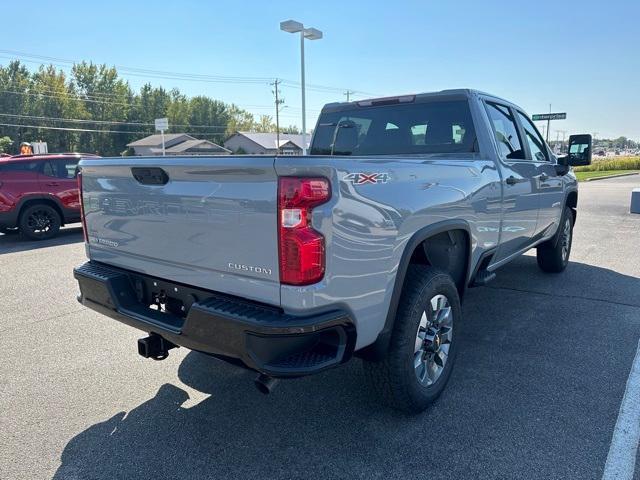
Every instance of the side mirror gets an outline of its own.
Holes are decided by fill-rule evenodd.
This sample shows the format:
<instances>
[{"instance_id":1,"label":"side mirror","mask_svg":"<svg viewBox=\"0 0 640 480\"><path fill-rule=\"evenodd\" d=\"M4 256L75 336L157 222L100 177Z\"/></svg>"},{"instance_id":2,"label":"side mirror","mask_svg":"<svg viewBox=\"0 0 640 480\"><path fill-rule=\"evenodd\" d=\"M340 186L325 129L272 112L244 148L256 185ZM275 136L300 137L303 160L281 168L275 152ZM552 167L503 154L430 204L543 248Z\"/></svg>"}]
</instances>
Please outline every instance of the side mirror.
<instances>
[{"instance_id":1,"label":"side mirror","mask_svg":"<svg viewBox=\"0 0 640 480\"><path fill-rule=\"evenodd\" d=\"M568 153L566 160L567 165L574 166L583 166L591 164L592 156L592 136L587 134L583 134L579 135L571 135L569 138Z\"/></svg>"}]
</instances>

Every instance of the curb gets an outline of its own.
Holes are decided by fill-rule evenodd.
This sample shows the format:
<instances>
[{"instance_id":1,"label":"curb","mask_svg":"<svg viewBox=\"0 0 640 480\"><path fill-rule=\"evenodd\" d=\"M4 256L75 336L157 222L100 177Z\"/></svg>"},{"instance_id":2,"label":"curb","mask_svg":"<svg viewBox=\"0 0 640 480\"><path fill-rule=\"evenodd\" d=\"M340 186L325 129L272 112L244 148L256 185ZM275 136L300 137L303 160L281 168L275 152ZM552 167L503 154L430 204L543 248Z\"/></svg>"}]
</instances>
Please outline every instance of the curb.
<instances>
[{"instance_id":1,"label":"curb","mask_svg":"<svg viewBox=\"0 0 640 480\"><path fill-rule=\"evenodd\" d=\"M623 177L627 176L638 175L640 172L630 172L632 173L627 173L610 175L598 177L594 177L585 179L586 182L601 180L614 178Z\"/></svg>"}]
</instances>

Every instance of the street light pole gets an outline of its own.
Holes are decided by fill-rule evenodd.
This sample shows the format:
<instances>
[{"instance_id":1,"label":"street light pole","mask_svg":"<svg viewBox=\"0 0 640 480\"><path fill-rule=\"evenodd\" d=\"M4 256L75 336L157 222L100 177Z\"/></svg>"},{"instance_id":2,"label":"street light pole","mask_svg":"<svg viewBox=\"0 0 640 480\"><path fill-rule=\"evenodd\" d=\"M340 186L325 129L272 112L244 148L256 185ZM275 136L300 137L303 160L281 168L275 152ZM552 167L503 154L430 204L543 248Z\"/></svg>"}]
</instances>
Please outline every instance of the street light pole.
<instances>
[{"instance_id":1,"label":"street light pole","mask_svg":"<svg viewBox=\"0 0 640 480\"><path fill-rule=\"evenodd\" d=\"M305 77L305 67L304 44L305 39L312 40L320 39L324 36L322 32L314 28L305 28L302 23L292 20L288 20L280 23L280 29L289 33L300 33L301 67L301 80L302 102L302 136L303 146L302 144L303 155L307 155L307 148L306 113Z\"/></svg>"},{"instance_id":2,"label":"street light pole","mask_svg":"<svg viewBox=\"0 0 640 480\"><path fill-rule=\"evenodd\" d=\"M306 119L306 106L305 83L305 61L304 48L305 32L304 27L300 32L300 40L301 62L301 89L302 122L302 131L303 155L307 155L307 142Z\"/></svg>"}]
</instances>

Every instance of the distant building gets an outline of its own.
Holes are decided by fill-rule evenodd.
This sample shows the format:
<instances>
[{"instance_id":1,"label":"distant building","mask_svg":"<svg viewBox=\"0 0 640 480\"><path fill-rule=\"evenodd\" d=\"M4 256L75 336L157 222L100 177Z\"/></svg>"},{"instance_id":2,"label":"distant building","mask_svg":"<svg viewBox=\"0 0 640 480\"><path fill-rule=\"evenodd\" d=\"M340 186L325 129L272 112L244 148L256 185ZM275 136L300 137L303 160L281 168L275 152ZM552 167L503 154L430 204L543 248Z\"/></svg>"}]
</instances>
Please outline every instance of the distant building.
<instances>
[{"instance_id":1,"label":"distant building","mask_svg":"<svg viewBox=\"0 0 640 480\"><path fill-rule=\"evenodd\" d=\"M224 142L224 147L234 152L240 151L249 154L277 155L277 133L263 133L237 132ZM283 155L301 155L303 149L302 134L290 134L280 133L280 153Z\"/></svg>"},{"instance_id":2,"label":"distant building","mask_svg":"<svg viewBox=\"0 0 640 480\"><path fill-rule=\"evenodd\" d=\"M197 139L189 135L177 133L178 134L165 134L165 155L228 155L232 151L219 145L207 140ZM162 136L159 134L155 134L127 144L128 147L133 148L135 156L155 156L162 155Z\"/></svg>"}]
</instances>

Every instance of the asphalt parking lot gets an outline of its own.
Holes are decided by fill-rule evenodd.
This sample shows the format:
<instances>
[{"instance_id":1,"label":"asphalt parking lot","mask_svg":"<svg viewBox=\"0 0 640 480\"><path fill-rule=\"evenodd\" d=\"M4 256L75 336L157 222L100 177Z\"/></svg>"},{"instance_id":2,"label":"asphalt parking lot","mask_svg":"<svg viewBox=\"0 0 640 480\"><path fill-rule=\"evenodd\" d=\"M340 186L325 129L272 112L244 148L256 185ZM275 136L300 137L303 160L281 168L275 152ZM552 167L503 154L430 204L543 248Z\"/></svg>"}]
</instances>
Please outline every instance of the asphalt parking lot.
<instances>
[{"instance_id":1,"label":"asphalt parking lot","mask_svg":"<svg viewBox=\"0 0 640 480\"><path fill-rule=\"evenodd\" d=\"M358 360L320 375L282 383L270 397L262 396L253 386L254 375L185 349L174 350L164 362L145 361L135 353L140 333L83 308L75 301L76 285L70 270L85 259L80 229L67 227L57 239L44 243L21 242L14 235L0 237L0 479L227 478L601 478L640 333L640 215L628 214L630 188L640 185L639 175L581 184L578 217L570 267L561 275L545 275L537 269L534 256L528 255L503 268L489 287L470 290L464 306L465 315L457 366L441 399L423 415L411 417L381 407L366 386ZM640 465L636 465L635 478L640 478Z\"/></svg>"}]
</instances>

